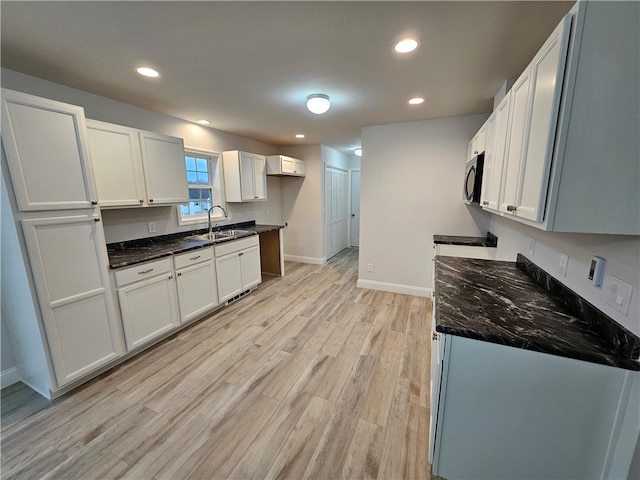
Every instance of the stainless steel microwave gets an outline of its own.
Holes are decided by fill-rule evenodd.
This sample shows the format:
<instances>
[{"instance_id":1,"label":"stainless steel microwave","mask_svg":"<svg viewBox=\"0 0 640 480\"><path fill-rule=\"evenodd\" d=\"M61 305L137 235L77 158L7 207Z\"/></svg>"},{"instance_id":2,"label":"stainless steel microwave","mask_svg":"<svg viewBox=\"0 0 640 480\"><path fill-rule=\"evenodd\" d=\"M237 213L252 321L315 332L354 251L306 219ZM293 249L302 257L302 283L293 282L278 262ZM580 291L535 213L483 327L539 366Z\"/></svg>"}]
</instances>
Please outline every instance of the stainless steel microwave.
<instances>
[{"instance_id":1,"label":"stainless steel microwave","mask_svg":"<svg viewBox=\"0 0 640 480\"><path fill-rule=\"evenodd\" d=\"M479 204L481 196L484 159L484 152L475 156L467 162L465 170L463 193L463 200L468 204Z\"/></svg>"}]
</instances>

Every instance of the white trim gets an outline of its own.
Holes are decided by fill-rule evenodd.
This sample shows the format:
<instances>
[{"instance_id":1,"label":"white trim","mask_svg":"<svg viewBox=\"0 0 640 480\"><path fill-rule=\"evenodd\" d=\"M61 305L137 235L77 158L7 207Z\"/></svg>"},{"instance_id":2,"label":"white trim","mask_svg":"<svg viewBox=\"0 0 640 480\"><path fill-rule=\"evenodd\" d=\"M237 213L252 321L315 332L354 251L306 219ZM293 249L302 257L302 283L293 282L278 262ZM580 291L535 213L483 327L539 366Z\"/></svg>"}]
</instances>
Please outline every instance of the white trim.
<instances>
[{"instance_id":1,"label":"white trim","mask_svg":"<svg viewBox=\"0 0 640 480\"><path fill-rule=\"evenodd\" d=\"M4 388L19 382L21 379L17 366L15 366L1 372L0 373L0 388Z\"/></svg>"},{"instance_id":2,"label":"white trim","mask_svg":"<svg viewBox=\"0 0 640 480\"><path fill-rule=\"evenodd\" d=\"M357 288L363 288L377 290L423 297L431 297L431 290L430 288L407 285L375 281L370 280L358 279L357 284Z\"/></svg>"},{"instance_id":3,"label":"white trim","mask_svg":"<svg viewBox=\"0 0 640 480\"><path fill-rule=\"evenodd\" d=\"M287 261L320 265L324 265L327 261L326 257L312 257L292 255L285 254L283 258Z\"/></svg>"}]
</instances>

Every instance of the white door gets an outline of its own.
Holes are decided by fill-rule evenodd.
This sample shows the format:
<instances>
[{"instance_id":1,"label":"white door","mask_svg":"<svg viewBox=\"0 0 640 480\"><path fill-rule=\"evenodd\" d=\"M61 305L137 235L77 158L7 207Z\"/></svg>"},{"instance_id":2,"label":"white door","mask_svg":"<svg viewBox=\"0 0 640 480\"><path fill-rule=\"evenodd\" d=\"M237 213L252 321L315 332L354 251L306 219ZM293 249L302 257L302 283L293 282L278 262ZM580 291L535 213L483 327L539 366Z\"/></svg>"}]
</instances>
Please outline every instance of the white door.
<instances>
[{"instance_id":1,"label":"white door","mask_svg":"<svg viewBox=\"0 0 640 480\"><path fill-rule=\"evenodd\" d=\"M355 170L351 172L351 208L350 231L350 243L352 247L359 247L360 208L360 180L361 170Z\"/></svg>"},{"instance_id":2,"label":"white door","mask_svg":"<svg viewBox=\"0 0 640 480\"><path fill-rule=\"evenodd\" d=\"M22 223L50 352L58 385L61 386L90 372L118 357L122 351L121 333L116 324L109 284L104 236L98 216L88 215L71 216L24 220Z\"/></svg>"},{"instance_id":3,"label":"white door","mask_svg":"<svg viewBox=\"0 0 640 480\"><path fill-rule=\"evenodd\" d=\"M91 208L98 203L88 150L85 132L84 110L79 107L8 90L2 90L2 138L19 209L25 211Z\"/></svg>"},{"instance_id":4,"label":"white door","mask_svg":"<svg viewBox=\"0 0 640 480\"><path fill-rule=\"evenodd\" d=\"M349 230L348 187L348 172L332 167L327 166L325 169L325 249L327 260L349 246L348 236Z\"/></svg>"}]
</instances>

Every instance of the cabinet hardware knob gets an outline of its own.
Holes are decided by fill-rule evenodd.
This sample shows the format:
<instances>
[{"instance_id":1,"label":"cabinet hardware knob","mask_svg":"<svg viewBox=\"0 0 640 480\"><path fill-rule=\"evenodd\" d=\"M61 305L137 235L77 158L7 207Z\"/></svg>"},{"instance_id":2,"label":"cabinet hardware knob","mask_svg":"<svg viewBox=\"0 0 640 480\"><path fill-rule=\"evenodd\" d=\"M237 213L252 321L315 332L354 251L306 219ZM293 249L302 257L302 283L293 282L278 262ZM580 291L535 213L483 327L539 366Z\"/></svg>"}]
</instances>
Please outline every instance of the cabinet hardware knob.
<instances>
[{"instance_id":1,"label":"cabinet hardware knob","mask_svg":"<svg viewBox=\"0 0 640 480\"><path fill-rule=\"evenodd\" d=\"M91 201L91 205L95 205L94 206L98 204L98 202L96 201Z\"/></svg>"},{"instance_id":2,"label":"cabinet hardware knob","mask_svg":"<svg viewBox=\"0 0 640 480\"><path fill-rule=\"evenodd\" d=\"M513 205L508 205L507 207L507 211L510 212L516 212L517 208L517 206Z\"/></svg>"},{"instance_id":3,"label":"cabinet hardware knob","mask_svg":"<svg viewBox=\"0 0 640 480\"><path fill-rule=\"evenodd\" d=\"M487 201L483 201L483 205L487 205L490 203Z\"/></svg>"},{"instance_id":4,"label":"cabinet hardware knob","mask_svg":"<svg viewBox=\"0 0 640 480\"><path fill-rule=\"evenodd\" d=\"M100 219L98 218L94 218L95 223L96 222L100 222Z\"/></svg>"},{"instance_id":5,"label":"cabinet hardware knob","mask_svg":"<svg viewBox=\"0 0 640 480\"><path fill-rule=\"evenodd\" d=\"M242 256L245 254L242 252L241 252L237 255Z\"/></svg>"},{"instance_id":6,"label":"cabinet hardware knob","mask_svg":"<svg viewBox=\"0 0 640 480\"><path fill-rule=\"evenodd\" d=\"M171 274L168 278L168 279L172 279L173 277Z\"/></svg>"},{"instance_id":7,"label":"cabinet hardware knob","mask_svg":"<svg viewBox=\"0 0 640 480\"><path fill-rule=\"evenodd\" d=\"M139 202L142 203L145 201L143 199L139 199Z\"/></svg>"},{"instance_id":8,"label":"cabinet hardware knob","mask_svg":"<svg viewBox=\"0 0 640 480\"><path fill-rule=\"evenodd\" d=\"M254 196L254 199L260 198L258 196Z\"/></svg>"},{"instance_id":9,"label":"cabinet hardware knob","mask_svg":"<svg viewBox=\"0 0 640 480\"><path fill-rule=\"evenodd\" d=\"M145 274L149 273L155 269L152 268L138 272L139 275Z\"/></svg>"},{"instance_id":10,"label":"cabinet hardware knob","mask_svg":"<svg viewBox=\"0 0 640 480\"><path fill-rule=\"evenodd\" d=\"M149 202L153 202L154 200L153 199L149 199Z\"/></svg>"},{"instance_id":11,"label":"cabinet hardware knob","mask_svg":"<svg viewBox=\"0 0 640 480\"><path fill-rule=\"evenodd\" d=\"M182 273L177 273L177 275L178 277L182 275ZM170 276L169 278L171 278Z\"/></svg>"},{"instance_id":12,"label":"cabinet hardware knob","mask_svg":"<svg viewBox=\"0 0 640 480\"><path fill-rule=\"evenodd\" d=\"M437 333L433 332L435 333L432 333L432 340L438 340L438 338Z\"/></svg>"},{"instance_id":13,"label":"cabinet hardware knob","mask_svg":"<svg viewBox=\"0 0 640 480\"><path fill-rule=\"evenodd\" d=\"M196 260L202 256L198 255L194 257L190 257L189 260Z\"/></svg>"}]
</instances>

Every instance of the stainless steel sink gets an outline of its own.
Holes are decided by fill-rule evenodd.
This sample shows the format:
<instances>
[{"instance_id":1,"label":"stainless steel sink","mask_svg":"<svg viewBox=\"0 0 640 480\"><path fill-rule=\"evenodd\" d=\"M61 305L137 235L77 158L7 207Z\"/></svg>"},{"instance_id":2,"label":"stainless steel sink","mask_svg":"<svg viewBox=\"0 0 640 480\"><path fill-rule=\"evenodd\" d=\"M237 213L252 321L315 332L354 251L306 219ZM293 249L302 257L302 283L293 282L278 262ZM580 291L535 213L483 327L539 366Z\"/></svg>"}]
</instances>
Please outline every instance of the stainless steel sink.
<instances>
[{"instance_id":1,"label":"stainless steel sink","mask_svg":"<svg viewBox=\"0 0 640 480\"><path fill-rule=\"evenodd\" d=\"M218 241L231 240L238 236L242 236L252 233L248 230L234 229L225 230L197 235L190 237L195 239L213 241Z\"/></svg>"}]
</instances>

